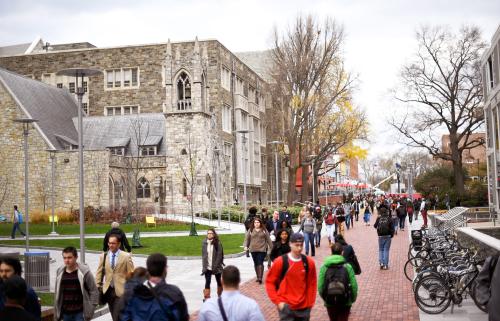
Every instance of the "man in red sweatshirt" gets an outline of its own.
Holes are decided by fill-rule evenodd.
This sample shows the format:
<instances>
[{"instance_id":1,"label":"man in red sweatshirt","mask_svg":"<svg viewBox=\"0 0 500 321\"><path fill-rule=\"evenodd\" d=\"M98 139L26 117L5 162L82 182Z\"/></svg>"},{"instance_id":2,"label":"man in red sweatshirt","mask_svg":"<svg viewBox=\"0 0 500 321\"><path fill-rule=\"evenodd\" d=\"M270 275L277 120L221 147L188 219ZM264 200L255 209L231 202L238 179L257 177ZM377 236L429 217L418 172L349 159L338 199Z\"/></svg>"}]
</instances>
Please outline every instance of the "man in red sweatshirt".
<instances>
[{"instance_id":1,"label":"man in red sweatshirt","mask_svg":"<svg viewBox=\"0 0 500 321\"><path fill-rule=\"evenodd\" d=\"M266 279L266 291L271 301L276 304L279 312L280 321L308 321L310 318L310 312L315 303L316 297L317 279L315 263L312 258L302 254L304 238L302 234L298 233L294 233L290 238L290 244L291 252L275 259Z\"/></svg>"}]
</instances>

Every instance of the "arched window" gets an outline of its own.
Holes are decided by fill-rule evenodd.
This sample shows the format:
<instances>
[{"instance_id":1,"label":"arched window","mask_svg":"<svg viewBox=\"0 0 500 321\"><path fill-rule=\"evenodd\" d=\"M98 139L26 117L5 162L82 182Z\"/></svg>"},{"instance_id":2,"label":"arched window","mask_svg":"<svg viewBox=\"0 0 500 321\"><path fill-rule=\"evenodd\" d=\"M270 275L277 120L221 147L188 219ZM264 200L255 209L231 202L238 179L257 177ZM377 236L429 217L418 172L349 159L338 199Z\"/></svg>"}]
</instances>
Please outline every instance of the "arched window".
<instances>
[{"instance_id":1,"label":"arched window","mask_svg":"<svg viewBox=\"0 0 500 321\"><path fill-rule=\"evenodd\" d=\"M137 197L140 198L150 198L151 193L150 186L149 182L143 177L141 177L138 182L137 187Z\"/></svg>"},{"instance_id":2,"label":"arched window","mask_svg":"<svg viewBox=\"0 0 500 321\"><path fill-rule=\"evenodd\" d=\"M181 151L181 155L187 155L187 153L186 149L182 149Z\"/></svg>"},{"instance_id":3,"label":"arched window","mask_svg":"<svg viewBox=\"0 0 500 321\"><path fill-rule=\"evenodd\" d=\"M187 195L187 181L184 177L182 180L182 194L185 198Z\"/></svg>"},{"instance_id":4,"label":"arched window","mask_svg":"<svg viewBox=\"0 0 500 321\"><path fill-rule=\"evenodd\" d=\"M179 76L177 82L177 92L178 100L177 107L178 105L178 110L182 110L191 109L191 86L190 81L188 75L184 72L182 72Z\"/></svg>"}]
</instances>

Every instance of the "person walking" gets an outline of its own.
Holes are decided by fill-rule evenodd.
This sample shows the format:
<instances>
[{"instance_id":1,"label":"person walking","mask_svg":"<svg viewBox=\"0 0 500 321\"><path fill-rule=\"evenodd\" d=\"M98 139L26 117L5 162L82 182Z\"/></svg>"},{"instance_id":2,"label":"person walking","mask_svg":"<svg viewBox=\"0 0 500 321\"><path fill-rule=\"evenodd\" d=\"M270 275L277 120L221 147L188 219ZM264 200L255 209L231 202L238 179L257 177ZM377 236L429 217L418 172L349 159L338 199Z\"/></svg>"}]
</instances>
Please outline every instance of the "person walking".
<instances>
[{"instance_id":1,"label":"person walking","mask_svg":"<svg viewBox=\"0 0 500 321\"><path fill-rule=\"evenodd\" d=\"M276 236L278 231L281 229L281 223L279 219L279 213L278 211L274 211L273 214L273 218L267 222L267 223L266 227L269 233Z\"/></svg>"},{"instance_id":2,"label":"person walking","mask_svg":"<svg viewBox=\"0 0 500 321\"><path fill-rule=\"evenodd\" d=\"M357 221L359 220L360 208L361 200L357 196L352 204L354 213L354 217L355 221Z\"/></svg>"},{"instance_id":3,"label":"person walking","mask_svg":"<svg viewBox=\"0 0 500 321\"><path fill-rule=\"evenodd\" d=\"M21 228L20 224L22 224L22 215L18 209L17 205L14 205L14 212L12 216L12 221L13 225L11 235L11 239L15 239L17 229L20 233L23 237L27 236Z\"/></svg>"},{"instance_id":4,"label":"person walking","mask_svg":"<svg viewBox=\"0 0 500 321\"><path fill-rule=\"evenodd\" d=\"M64 265L59 268L56 273L54 300L54 316L55 320L72 321L90 321L93 317L96 306L97 307L99 295L95 280L89 268L86 264L77 262L78 255L75 247L70 246L63 249L62 253Z\"/></svg>"},{"instance_id":5,"label":"person walking","mask_svg":"<svg viewBox=\"0 0 500 321\"><path fill-rule=\"evenodd\" d=\"M389 265L389 252L391 243L391 239L394 235L394 227L388 213L386 208L379 208L379 214L373 227L377 229L378 240L379 246L379 259L380 269L387 270Z\"/></svg>"},{"instance_id":6,"label":"person walking","mask_svg":"<svg viewBox=\"0 0 500 321\"><path fill-rule=\"evenodd\" d=\"M218 299L213 298L206 301L202 306L199 312L198 321L219 321L223 320L240 321L264 321L264 317L256 301L240 293L239 289L239 285L241 281L240 273L237 267L229 265L222 272L222 282L224 291Z\"/></svg>"},{"instance_id":7,"label":"person walking","mask_svg":"<svg viewBox=\"0 0 500 321\"><path fill-rule=\"evenodd\" d=\"M289 243L290 234L289 233L286 229L283 229L278 232L276 239L276 241L274 241L270 256L271 261L273 261L278 257L288 253L291 251Z\"/></svg>"},{"instance_id":8,"label":"person walking","mask_svg":"<svg viewBox=\"0 0 500 321\"><path fill-rule=\"evenodd\" d=\"M282 211L280 212L279 219L282 221L287 221L291 227L292 223L292 216L288 210L287 206L285 204L282 208Z\"/></svg>"},{"instance_id":9,"label":"person walking","mask_svg":"<svg viewBox=\"0 0 500 321\"><path fill-rule=\"evenodd\" d=\"M333 210L334 209L330 208L327 213L324 219L325 224L327 233L328 240L329 242L329 246L334 242L335 222L333 211Z\"/></svg>"},{"instance_id":10,"label":"person walking","mask_svg":"<svg viewBox=\"0 0 500 321\"><path fill-rule=\"evenodd\" d=\"M213 228L209 228L207 231L207 236L202 243L202 273L205 277L205 286L203 292L204 300L210 298L211 290L211 283L212 275L214 275L217 283L217 295L220 296L222 292L221 274L223 269L224 256L222 243L221 243L217 234Z\"/></svg>"},{"instance_id":11,"label":"person walking","mask_svg":"<svg viewBox=\"0 0 500 321\"><path fill-rule=\"evenodd\" d=\"M108 244L109 236L115 234L113 235L118 235L121 241L120 244L120 249L121 251L125 251L125 250L130 253L132 249L123 230L119 228L120 224L117 222L112 222L111 224L111 228L106 234L103 241L103 252L107 252L109 249Z\"/></svg>"},{"instance_id":12,"label":"person walking","mask_svg":"<svg viewBox=\"0 0 500 321\"><path fill-rule=\"evenodd\" d=\"M311 212L307 211L305 219L302 222L298 231L299 232L303 231L304 235L305 243L305 251L306 255L309 255L309 247L311 248L311 252L312 256L315 256L314 236L316 232L316 221L312 216Z\"/></svg>"},{"instance_id":13,"label":"person walking","mask_svg":"<svg viewBox=\"0 0 500 321\"><path fill-rule=\"evenodd\" d=\"M397 205L396 203L392 203L390 207L389 214L390 212L391 221L393 225L394 234L398 235L397 234L398 226L399 222L397 210Z\"/></svg>"},{"instance_id":14,"label":"person walking","mask_svg":"<svg viewBox=\"0 0 500 321\"><path fill-rule=\"evenodd\" d=\"M281 321L310 321L310 312L316 301L317 277L315 262L312 258L302 254L304 236L299 233L293 233L290 238L290 244L291 252L276 259L268 273L266 280L266 291L270 300L277 306L279 313L279 317Z\"/></svg>"},{"instance_id":15,"label":"person walking","mask_svg":"<svg viewBox=\"0 0 500 321\"><path fill-rule=\"evenodd\" d=\"M339 243L335 243L332 248L332 255L326 258L320 269L318 280L318 291L324 302L330 321L344 321L348 320L352 304L356 301L358 291L358 287L354 271L350 263L346 262L343 255L344 247Z\"/></svg>"},{"instance_id":16,"label":"person walking","mask_svg":"<svg viewBox=\"0 0 500 321\"><path fill-rule=\"evenodd\" d=\"M428 207L427 203L429 203L424 199L426 198L422 198L422 200L420 206L420 212L423 219L423 224L421 228L424 229L428 228L427 227L427 211Z\"/></svg>"},{"instance_id":17,"label":"person walking","mask_svg":"<svg viewBox=\"0 0 500 321\"><path fill-rule=\"evenodd\" d=\"M120 298L124 293L124 287L128 273L134 272L134 267L131 256L130 254L120 250L121 243L118 235L113 234L108 237L108 244L109 250L101 254L100 256L98 268L96 272L96 282L98 287L103 294L105 302L108 304L113 321L119 321L119 312L117 308L118 302Z\"/></svg>"},{"instance_id":18,"label":"person walking","mask_svg":"<svg viewBox=\"0 0 500 321\"><path fill-rule=\"evenodd\" d=\"M5 297L4 307L0 310L0 320L11 321L39 321L41 318L37 318L27 311L25 309L24 303L26 299L28 286L23 278L17 275L15 275L3 282L3 289Z\"/></svg>"},{"instance_id":19,"label":"person walking","mask_svg":"<svg viewBox=\"0 0 500 321\"><path fill-rule=\"evenodd\" d=\"M372 211L372 209L368 202L365 200L364 199L362 204L363 206L361 210L364 211L363 214L363 219L366 226L370 226L370 222Z\"/></svg>"},{"instance_id":20,"label":"person walking","mask_svg":"<svg viewBox=\"0 0 500 321\"><path fill-rule=\"evenodd\" d=\"M399 227L401 231L404 231L405 227L406 215L407 217L406 201L401 199L399 205L396 210L399 224Z\"/></svg>"},{"instance_id":21,"label":"person walking","mask_svg":"<svg viewBox=\"0 0 500 321\"><path fill-rule=\"evenodd\" d=\"M253 225L253 221L257 216L257 208L254 206L253 206L248 209L249 213L247 217L244 222L244 225L247 232L251 227ZM261 218L261 222L263 222L262 220Z\"/></svg>"},{"instance_id":22,"label":"person walking","mask_svg":"<svg viewBox=\"0 0 500 321\"><path fill-rule=\"evenodd\" d=\"M166 321L174 320L181 321L188 321L189 317L187 305L186 301L182 292L177 286L171 284L167 284L165 280L167 275L167 257L160 253L154 253L149 255L146 261L146 265L148 274L146 281L134 287L130 294L128 291L124 296L124 308L120 315L120 321L139 321L143 320Z\"/></svg>"},{"instance_id":23,"label":"person walking","mask_svg":"<svg viewBox=\"0 0 500 321\"><path fill-rule=\"evenodd\" d=\"M320 206L316 206L313 218L315 219L316 223L316 231L314 235L315 239L315 245L316 247L320 247L321 237L321 232L323 224L323 218L322 211Z\"/></svg>"},{"instance_id":24,"label":"person walking","mask_svg":"<svg viewBox=\"0 0 500 321\"><path fill-rule=\"evenodd\" d=\"M354 249L351 245L346 242L345 238L341 235L337 235L335 238L335 243L339 243L343 248L342 256L343 255L347 263L349 263L352 267L356 275L361 274L361 268L356 255Z\"/></svg>"},{"instance_id":25,"label":"person walking","mask_svg":"<svg viewBox=\"0 0 500 321\"><path fill-rule=\"evenodd\" d=\"M2 257L0 260L0 310L2 310L7 303L6 292L5 286L7 281L11 278L15 276L21 277L22 273L22 266L20 261L18 258L8 257ZM41 319L41 307L36 293L31 286L27 286L25 296L22 305L25 310L37 320L40 321Z\"/></svg>"},{"instance_id":26,"label":"person walking","mask_svg":"<svg viewBox=\"0 0 500 321\"><path fill-rule=\"evenodd\" d=\"M257 279L255 280L262 285L262 281L264 270L264 262L266 255L270 254L273 245L269 234L263 225L261 219L258 217L254 219L253 224L250 228L245 235L244 244L244 251L249 251L252 257L256 274Z\"/></svg>"},{"instance_id":27,"label":"person walking","mask_svg":"<svg viewBox=\"0 0 500 321\"><path fill-rule=\"evenodd\" d=\"M347 229L349 230L352 222L352 207L348 200L343 205L344 212L345 218L345 224Z\"/></svg>"},{"instance_id":28,"label":"person walking","mask_svg":"<svg viewBox=\"0 0 500 321\"><path fill-rule=\"evenodd\" d=\"M410 200L409 199L406 203L406 210L410 226L410 230L411 229L411 225L413 221L414 210L414 206L412 201Z\"/></svg>"},{"instance_id":29,"label":"person walking","mask_svg":"<svg viewBox=\"0 0 500 321\"><path fill-rule=\"evenodd\" d=\"M338 203L335 213L334 219L336 224L336 234L344 235L345 231L344 226L344 222L346 222L346 217L345 213L344 208L341 204L342 203Z\"/></svg>"}]
</instances>

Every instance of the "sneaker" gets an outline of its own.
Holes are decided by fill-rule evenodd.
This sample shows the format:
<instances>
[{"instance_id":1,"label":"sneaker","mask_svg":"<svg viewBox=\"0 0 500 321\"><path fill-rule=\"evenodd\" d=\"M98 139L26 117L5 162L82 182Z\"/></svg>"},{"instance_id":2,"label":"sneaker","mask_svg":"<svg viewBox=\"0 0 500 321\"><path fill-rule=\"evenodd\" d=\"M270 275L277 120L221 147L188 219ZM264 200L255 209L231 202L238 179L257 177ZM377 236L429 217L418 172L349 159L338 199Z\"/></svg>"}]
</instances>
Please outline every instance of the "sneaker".
<instances>
[{"instance_id":1,"label":"sneaker","mask_svg":"<svg viewBox=\"0 0 500 321\"><path fill-rule=\"evenodd\" d=\"M384 269L384 265L382 264L380 264L380 268L381 270Z\"/></svg>"}]
</instances>

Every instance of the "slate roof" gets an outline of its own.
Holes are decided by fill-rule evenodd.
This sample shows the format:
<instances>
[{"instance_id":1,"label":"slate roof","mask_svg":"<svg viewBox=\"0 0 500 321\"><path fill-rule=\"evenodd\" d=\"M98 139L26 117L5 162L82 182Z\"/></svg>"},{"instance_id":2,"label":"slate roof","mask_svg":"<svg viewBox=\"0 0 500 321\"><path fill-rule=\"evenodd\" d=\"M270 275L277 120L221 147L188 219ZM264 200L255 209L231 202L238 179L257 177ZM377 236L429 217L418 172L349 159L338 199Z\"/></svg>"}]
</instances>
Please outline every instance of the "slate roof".
<instances>
[{"instance_id":1,"label":"slate roof","mask_svg":"<svg viewBox=\"0 0 500 321\"><path fill-rule=\"evenodd\" d=\"M19 44L7 46L0 47L0 57L5 56L10 56L23 54L27 51L31 44L32 43L22 43L24 44Z\"/></svg>"},{"instance_id":2,"label":"slate roof","mask_svg":"<svg viewBox=\"0 0 500 321\"><path fill-rule=\"evenodd\" d=\"M66 138L74 141L78 140L76 129L71 119L77 115L78 109L75 99L67 90L54 87L35 80L30 79L2 68L0 68L0 81L26 115L39 121L35 125L39 130L50 148L54 148L59 150L64 148L59 138Z\"/></svg>"},{"instance_id":3,"label":"slate roof","mask_svg":"<svg viewBox=\"0 0 500 321\"><path fill-rule=\"evenodd\" d=\"M161 113L146 113L142 114L117 116L93 116L83 118L84 136L84 143L85 149L94 150L102 150L111 147L127 147L126 155L137 155L137 140L143 141L141 145L158 145L158 155L166 155L166 145L163 139L166 132L165 121L165 116ZM73 118L73 122L77 127L77 118Z\"/></svg>"}]
</instances>

